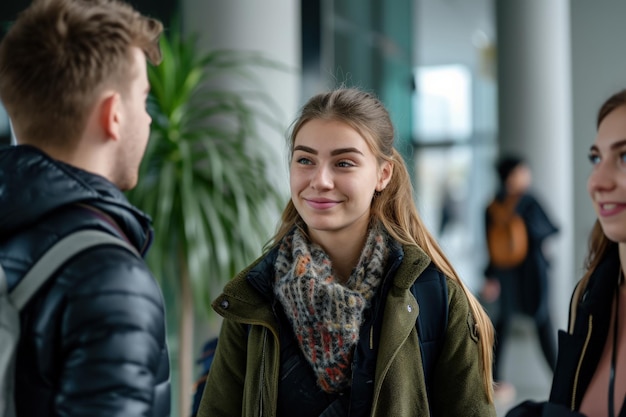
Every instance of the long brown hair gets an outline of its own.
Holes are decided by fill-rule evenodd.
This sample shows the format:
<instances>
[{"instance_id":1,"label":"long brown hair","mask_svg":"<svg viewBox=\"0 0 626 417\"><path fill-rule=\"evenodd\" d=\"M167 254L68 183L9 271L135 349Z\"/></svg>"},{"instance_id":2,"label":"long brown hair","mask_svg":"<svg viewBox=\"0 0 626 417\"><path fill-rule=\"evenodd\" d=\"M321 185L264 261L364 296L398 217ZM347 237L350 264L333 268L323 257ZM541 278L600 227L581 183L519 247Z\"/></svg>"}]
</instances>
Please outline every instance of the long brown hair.
<instances>
[{"instance_id":1,"label":"long brown hair","mask_svg":"<svg viewBox=\"0 0 626 417\"><path fill-rule=\"evenodd\" d=\"M484 387L489 401L493 400L492 383L492 350L494 338L493 326L481 305L460 279L449 261L436 241L426 228L417 211L413 197L413 190L409 174L402 157L394 147L394 129L388 112L384 106L373 94L354 88L341 88L314 96L303 107L299 116L292 126L289 138L290 154L292 154L295 137L304 124L313 119L337 120L347 124L357 131L366 141L380 163L387 161L393 165L393 172L389 184L377 197L372 199L371 220L381 222L392 237L401 244L419 246L443 273L457 282L466 295L480 335L480 346ZM270 246L276 245L294 226L304 223L293 204L290 200L285 209L277 232L270 242Z\"/></svg>"},{"instance_id":2,"label":"long brown hair","mask_svg":"<svg viewBox=\"0 0 626 417\"><path fill-rule=\"evenodd\" d=\"M618 244L610 240L604 233L597 218L588 239L588 252L584 264L585 273L580 281L580 290L577 294L584 295L584 290L587 286L591 275L610 249ZM611 113L616 109L626 105L626 90L621 90L607 99L600 108L597 115L596 128L598 129L602 121ZM573 300L577 302L580 300Z\"/></svg>"}]
</instances>

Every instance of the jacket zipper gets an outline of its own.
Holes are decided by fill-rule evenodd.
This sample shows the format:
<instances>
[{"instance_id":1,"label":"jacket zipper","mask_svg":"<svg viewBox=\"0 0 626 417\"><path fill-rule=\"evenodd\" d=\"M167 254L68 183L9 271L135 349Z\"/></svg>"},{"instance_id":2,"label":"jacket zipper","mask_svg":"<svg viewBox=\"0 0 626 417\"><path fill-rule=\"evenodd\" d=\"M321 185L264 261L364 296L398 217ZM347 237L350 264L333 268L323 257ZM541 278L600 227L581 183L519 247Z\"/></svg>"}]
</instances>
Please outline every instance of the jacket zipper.
<instances>
[{"instance_id":1,"label":"jacket zipper","mask_svg":"<svg viewBox=\"0 0 626 417\"><path fill-rule=\"evenodd\" d=\"M259 390L258 394L259 400L259 417L263 417L263 383L265 364L266 350L267 332L267 328L263 327L263 342L262 347L261 362L259 380Z\"/></svg>"},{"instance_id":2,"label":"jacket zipper","mask_svg":"<svg viewBox=\"0 0 626 417\"><path fill-rule=\"evenodd\" d=\"M590 339L592 331L593 315L589 316L587 336L585 340L576 371L574 379L571 404L571 410L574 411L575 409L576 397L577 387L583 360L585 356L586 352Z\"/></svg>"},{"instance_id":3,"label":"jacket zipper","mask_svg":"<svg viewBox=\"0 0 626 417\"><path fill-rule=\"evenodd\" d=\"M372 309L372 323L370 328L369 341L369 346L370 350L374 350L374 324L379 316L379 312L381 304L384 303L386 304L386 300L388 297L389 288L387 291L382 291L380 296L376 302L375 309L376 310ZM393 279L391 275L396 273L399 265L402 261L403 257L396 256L381 282L381 289L389 279Z\"/></svg>"}]
</instances>

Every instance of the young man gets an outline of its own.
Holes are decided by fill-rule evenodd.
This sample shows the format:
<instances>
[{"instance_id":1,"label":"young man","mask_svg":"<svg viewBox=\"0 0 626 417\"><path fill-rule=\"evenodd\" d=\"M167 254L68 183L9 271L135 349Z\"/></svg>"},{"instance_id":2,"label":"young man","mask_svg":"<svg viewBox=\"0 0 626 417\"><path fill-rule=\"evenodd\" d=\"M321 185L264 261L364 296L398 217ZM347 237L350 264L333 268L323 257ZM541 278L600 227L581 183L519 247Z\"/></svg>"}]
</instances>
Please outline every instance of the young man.
<instances>
[{"instance_id":1,"label":"young man","mask_svg":"<svg viewBox=\"0 0 626 417\"><path fill-rule=\"evenodd\" d=\"M146 57L156 65L161 59L158 43L163 24L139 14L127 4L116 0L37 0L16 19L0 45L0 98L12 122L19 145L0 151L0 261L6 273L10 289L15 287L35 261L55 242L78 229L99 229L125 240L144 255L152 239L151 219L129 204L122 191L136 186L139 165L147 144L151 119L144 108L149 88ZM142 259L121 247L97 246L72 258L35 295L21 312L21 332L16 363L15 399L17 416L168 416L170 412L169 370L162 293Z\"/></svg>"}]
</instances>

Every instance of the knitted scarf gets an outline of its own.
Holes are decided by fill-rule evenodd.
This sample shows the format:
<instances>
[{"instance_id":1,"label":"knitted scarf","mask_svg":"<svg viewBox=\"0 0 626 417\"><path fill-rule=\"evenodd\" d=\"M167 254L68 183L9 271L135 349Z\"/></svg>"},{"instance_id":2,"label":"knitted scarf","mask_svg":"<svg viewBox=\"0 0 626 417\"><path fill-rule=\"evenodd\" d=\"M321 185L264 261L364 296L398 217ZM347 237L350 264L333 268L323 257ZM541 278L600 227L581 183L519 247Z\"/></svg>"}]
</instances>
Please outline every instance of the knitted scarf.
<instances>
[{"instance_id":1,"label":"knitted scarf","mask_svg":"<svg viewBox=\"0 0 626 417\"><path fill-rule=\"evenodd\" d=\"M337 281L329 257L320 246L309 241L297 227L282 240L275 265L276 279L274 290L288 317L298 341L301 350L316 374L318 385L326 392L340 392L351 385L351 365L354 348L359 338L359 331L363 313L380 284L388 254L386 242L387 234L382 227L374 227L370 230L359 260L346 283L342 284Z\"/></svg>"}]
</instances>

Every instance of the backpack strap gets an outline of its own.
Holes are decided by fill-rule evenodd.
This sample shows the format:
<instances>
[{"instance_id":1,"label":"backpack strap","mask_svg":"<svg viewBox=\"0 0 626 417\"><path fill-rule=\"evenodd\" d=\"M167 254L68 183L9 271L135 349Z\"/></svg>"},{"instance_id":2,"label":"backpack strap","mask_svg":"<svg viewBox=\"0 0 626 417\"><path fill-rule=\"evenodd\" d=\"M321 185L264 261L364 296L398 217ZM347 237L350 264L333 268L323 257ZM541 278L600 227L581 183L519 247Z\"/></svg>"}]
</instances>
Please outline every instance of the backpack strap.
<instances>
[{"instance_id":1,"label":"backpack strap","mask_svg":"<svg viewBox=\"0 0 626 417\"><path fill-rule=\"evenodd\" d=\"M448 291L445 274L435 269L431 274L420 276L411 287L411 291L416 299L419 307L419 313L416 323L419 341L428 396L430 397L434 368L443 344L448 323Z\"/></svg>"},{"instance_id":2,"label":"backpack strap","mask_svg":"<svg viewBox=\"0 0 626 417\"><path fill-rule=\"evenodd\" d=\"M8 293L8 283L5 272L0 265L0 341L3 348L0 352L0 414L7 417L15 416L15 405L13 399L14 390L15 356L20 331L19 312L36 292L56 271L62 265L78 253L97 245L115 245L123 247L140 257L140 255L132 245L112 235L102 231L93 229L76 231L61 239L45 252L43 256L36 262L12 291Z\"/></svg>"},{"instance_id":3,"label":"backpack strap","mask_svg":"<svg viewBox=\"0 0 626 417\"><path fill-rule=\"evenodd\" d=\"M34 294L57 269L74 256L83 251L89 248L100 245L117 245L125 248L140 258L141 257L137 250L131 245L125 241L108 233L98 230L90 229L74 232L66 236L57 242L49 249L44 254L31 268L9 295L11 301L17 310L21 310L24 306ZM0 283L5 280L4 273L0 267Z\"/></svg>"},{"instance_id":4,"label":"backpack strap","mask_svg":"<svg viewBox=\"0 0 626 417\"><path fill-rule=\"evenodd\" d=\"M0 415L8 417L15 417L16 413L13 397L15 389L14 385L15 361L14 363L17 342L20 330L19 321L19 313L13 308L8 297L8 283L4 271L0 265L0 374Z\"/></svg>"}]
</instances>

